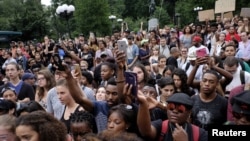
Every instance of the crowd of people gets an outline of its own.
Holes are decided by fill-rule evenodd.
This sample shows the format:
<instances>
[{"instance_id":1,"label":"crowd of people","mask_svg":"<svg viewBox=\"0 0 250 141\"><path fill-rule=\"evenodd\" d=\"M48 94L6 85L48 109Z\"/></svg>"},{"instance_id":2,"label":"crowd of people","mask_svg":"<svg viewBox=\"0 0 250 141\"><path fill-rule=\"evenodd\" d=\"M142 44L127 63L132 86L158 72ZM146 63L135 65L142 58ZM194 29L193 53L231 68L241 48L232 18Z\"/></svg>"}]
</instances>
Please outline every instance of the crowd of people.
<instances>
[{"instance_id":1,"label":"crowd of people","mask_svg":"<svg viewBox=\"0 0 250 141\"><path fill-rule=\"evenodd\" d=\"M92 32L89 37L81 34L73 39L64 38L57 40L45 36L43 41L39 43L19 41L12 41L8 49L0 48L1 75L0 98L0 140L15 141L47 141L51 140L60 141L102 141L148 141L156 140L173 141L207 141L209 126L214 125L250 125L250 27L249 18L236 16L230 19L217 16L214 22L210 21L200 24L192 24L185 26L182 30L177 27L166 26L148 31L142 29L137 32L131 31L121 23L121 31L114 31L111 36L97 37ZM136 79L129 77L124 74L134 74ZM136 83L130 83L132 78Z\"/></svg>"}]
</instances>

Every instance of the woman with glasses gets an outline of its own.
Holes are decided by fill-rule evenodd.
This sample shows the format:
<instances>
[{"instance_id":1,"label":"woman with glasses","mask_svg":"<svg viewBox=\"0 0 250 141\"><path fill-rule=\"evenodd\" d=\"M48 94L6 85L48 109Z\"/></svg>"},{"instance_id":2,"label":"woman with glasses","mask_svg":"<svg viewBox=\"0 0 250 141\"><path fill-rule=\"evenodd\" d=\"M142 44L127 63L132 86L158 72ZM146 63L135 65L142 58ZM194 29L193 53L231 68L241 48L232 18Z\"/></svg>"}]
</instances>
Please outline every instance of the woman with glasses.
<instances>
[{"instance_id":1,"label":"woman with glasses","mask_svg":"<svg viewBox=\"0 0 250 141\"><path fill-rule=\"evenodd\" d=\"M148 139L153 140L154 140L158 139L162 141L164 140L173 141L190 140L188 141L196 140L196 136L194 136L193 132L195 132L200 135L199 136L197 140L202 141L207 141L208 139L208 134L205 130L194 125L189 123L189 118L192 110L193 104L192 98L187 95L188 94L180 93L176 93L171 96L167 99L168 105L164 107L166 111L168 116L168 120L166 120L162 121L161 119L151 122L148 107L149 109L149 102L143 94L139 93L138 96L139 107L137 119L137 122L139 130L142 136Z\"/></svg>"},{"instance_id":2,"label":"woman with glasses","mask_svg":"<svg viewBox=\"0 0 250 141\"><path fill-rule=\"evenodd\" d=\"M41 70L37 73L37 86L36 90L37 89L35 97L35 99L45 110L47 107L47 103L46 105L47 98L47 94L50 89L54 87L56 83L53 75L49 70L45 69Z\"/></svg>"}]
</instances>

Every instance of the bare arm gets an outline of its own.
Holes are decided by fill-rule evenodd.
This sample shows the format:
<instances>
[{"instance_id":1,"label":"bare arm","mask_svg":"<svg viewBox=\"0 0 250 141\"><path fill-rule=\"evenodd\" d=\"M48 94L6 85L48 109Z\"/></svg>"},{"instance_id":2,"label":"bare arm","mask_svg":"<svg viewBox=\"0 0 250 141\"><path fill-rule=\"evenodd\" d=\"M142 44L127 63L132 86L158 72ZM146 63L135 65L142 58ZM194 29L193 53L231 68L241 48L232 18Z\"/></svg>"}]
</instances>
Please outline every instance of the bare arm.
<instances>
[{"instance_id":1,"label":"bare arm","mask_svg":"<svg viewBox=\"0 0 250 141\"><path fill-rule=\"evenodd\" d=\"M142 93L142 92L139 91L138 94L139 107L138 111L137 120L137 124L140 132L142 136L147 137L145 138L150 138L151 140L155 140L157 136L157 132L154 126L151 125L150 115L148 107L147 101L145 97Z\"/></svg>"},{"instance_id":2,"label":"bare arm","mask_svg":"<svg viewBox=\"0 0 250 141\"><path fill-rule=\"evenodd\" d=\"M69 90L72 96L76 103L78 103L80 105L86 110L90 112L92 112L94 108L94 104L84 96L84 94L76 79L74 78L73 77L70 71L67 66L63 67L65 68L66 77L68 84ZM74 72L77 73L79 72Z\"/></svg>"},{"instance_id":3,"label":"bare arm","mask_svg":"<svg viewBox=\"0 0 250 141\"><path fill-rule=\"evenodd\" d=\"M207 59L209 58L205 57L202 57L204 58L197 58L195 61L195 67L194 65L193 69L188 77L187 84L192 87L195 88L199 88L200 84L200 81L194 80L196 73L200 65L205 64L207 64Z\"/></svg>"},{"instance_id":4,"label":"bare arm","mask_svg":"<svg viewBox=\"0 0 250 141\"><path fill-rule=\"evenodd\" d=\"M116 58L115 56L118 65L117 70L117 76L116 80L117 86L119 97L119 98L122 102L124 98L125 98L123 94L123 89L125 85L124 69L125 67L125 53L121 51L117 50L116 49L115 54Z\"/></svg>"},{"instance_id":5,"label":"bare arm","mask_svg":"<svg viewBox=\"0 0 250 141\"><path fill-rule=\"evenodd\" d=\"M65 44L63 44L61 45L62 49L66 52L65 53L69 54L72 58L74 60L78 62L78 64L81 60L81 58L80 58L76 55L75 54L70 52L66 47Z\"/></svg>"}]
</instances>

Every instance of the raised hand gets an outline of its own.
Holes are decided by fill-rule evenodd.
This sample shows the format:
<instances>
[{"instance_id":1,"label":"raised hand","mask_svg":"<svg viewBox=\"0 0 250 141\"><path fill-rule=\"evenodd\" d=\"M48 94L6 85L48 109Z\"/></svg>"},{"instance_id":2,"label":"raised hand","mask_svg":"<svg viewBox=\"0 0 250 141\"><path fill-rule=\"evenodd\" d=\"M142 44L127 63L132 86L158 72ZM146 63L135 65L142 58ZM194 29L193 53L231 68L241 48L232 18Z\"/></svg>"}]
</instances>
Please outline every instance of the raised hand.
<instances>
[{"instance_id":1,"label":"raised hand","mask_svg":"<svg viewBox=\"0 0 250 141\"><path fill-rule=\"evenodd\" d=\"M188 137L187 132L182 128L184 127L182 127L177 123L175 123L176 127L174 130L172 134L173 138L174 141L188 141Z\"/></svg>"},{"instance_id":2,"label":"raised hand","mask_svg":"<svg viewBox=\"0 0 250 141\"><path fill-rule=\"evenodd\" d=\"M123 69L125 65L126 60L126 56L125 52L117 50L115 52L115 58L119 69Z\"/></svg>"}]
</instances>

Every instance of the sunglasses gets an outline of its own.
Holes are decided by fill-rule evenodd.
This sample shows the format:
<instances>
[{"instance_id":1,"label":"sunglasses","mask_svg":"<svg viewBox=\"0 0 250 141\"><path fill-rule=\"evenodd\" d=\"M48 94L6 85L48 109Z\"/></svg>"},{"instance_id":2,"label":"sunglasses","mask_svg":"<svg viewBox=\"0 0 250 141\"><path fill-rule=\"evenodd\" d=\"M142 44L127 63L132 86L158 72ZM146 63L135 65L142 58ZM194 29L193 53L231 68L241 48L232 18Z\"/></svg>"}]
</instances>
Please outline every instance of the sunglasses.
<instances>
[{"instance_id":1,"label":"sunglasses","mask_svg":"<svg viewBox=\"0 0 250 141\"><path fill-rule=\"evenodd\" d=\"M242 113L232 112L234 118L235 117L237 119L242 119L240 118L245 117L247 121L249 121L250 123L250 115L247 115Z\"/></svg>"},{"instance_id":2,"label":"sunglasses","mask_svg":"<svg viewBox=\"0 0 250 141\"><path fill-rule=\"evenodd\" d=\"M183 113L187 111L187 110L186 106L182 104L168 103L167 106L167 110L168 110L172 111L176 109L179 113Z\"/></svg>"}]
</instances>

